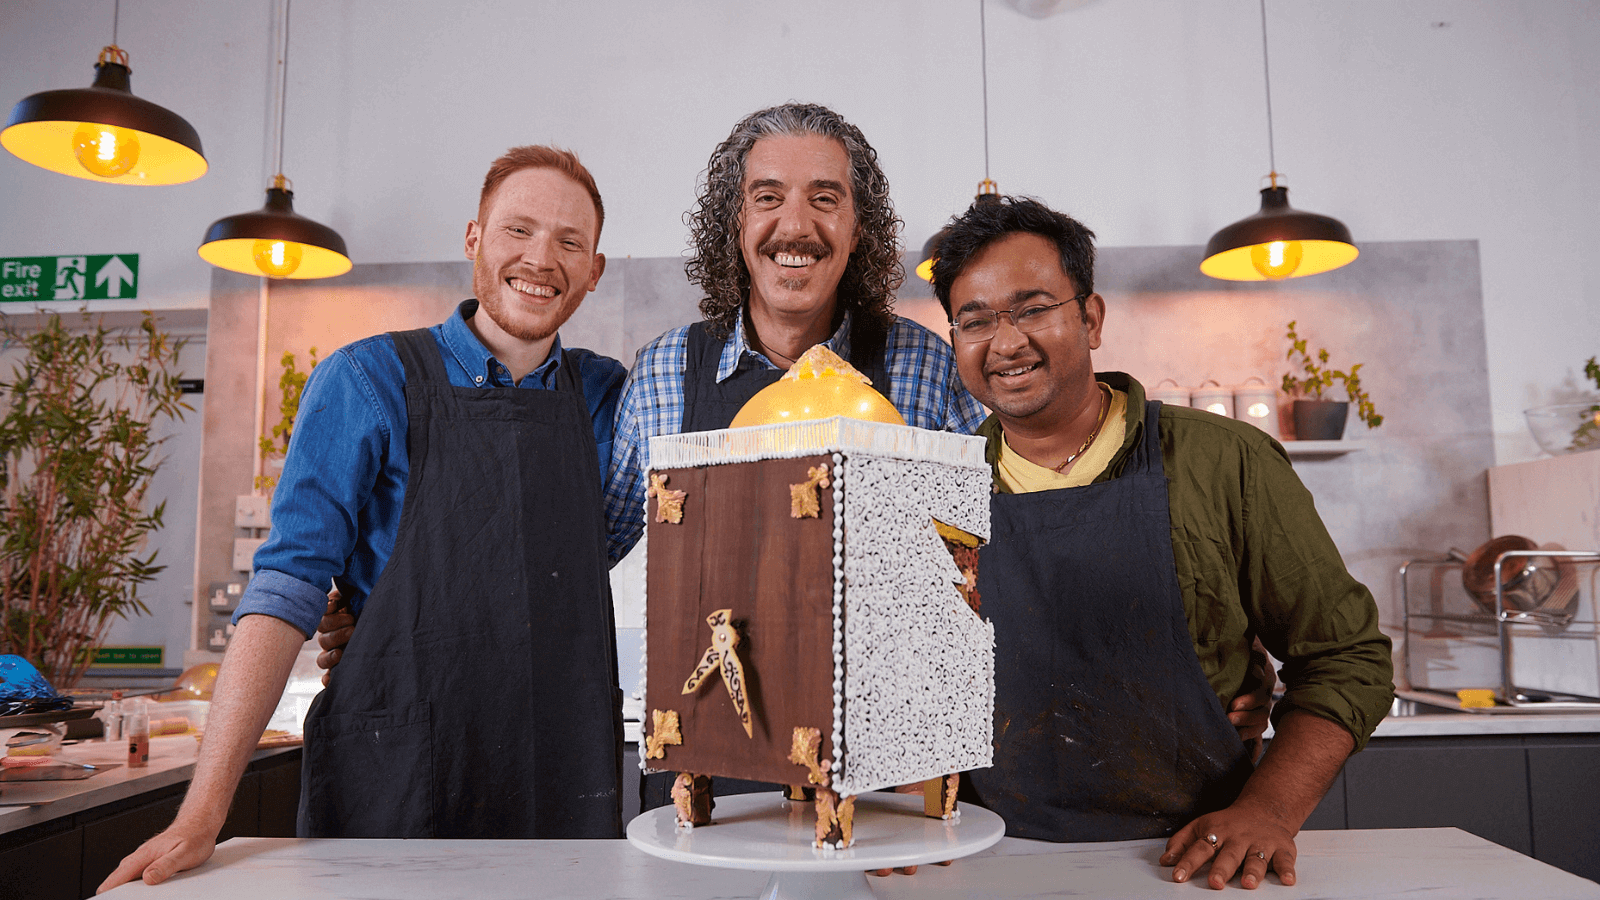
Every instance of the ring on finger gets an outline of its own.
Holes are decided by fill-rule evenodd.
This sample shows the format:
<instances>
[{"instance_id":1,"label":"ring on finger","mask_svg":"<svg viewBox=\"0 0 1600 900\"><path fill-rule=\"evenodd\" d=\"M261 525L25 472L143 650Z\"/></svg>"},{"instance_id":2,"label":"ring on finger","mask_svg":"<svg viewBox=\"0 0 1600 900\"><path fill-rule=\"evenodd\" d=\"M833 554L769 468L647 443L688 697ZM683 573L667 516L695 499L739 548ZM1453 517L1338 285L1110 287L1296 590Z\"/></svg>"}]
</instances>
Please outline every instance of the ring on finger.
<instances>
[{"instance_id":1,"label":"ring on finger","mask_svg":"<svg viewBox=\"0 0 1600 900\"><path fill-rule=\"evenodd\" d=\"M1260 859L1264 861L1266 858L1266 854L1262 851L1257 851L1256 856Z\"/></svg>"},{"instance_id":2,"label":"ring on finger","mask_svg":"<svg viewBox=\"0 0 1600 900\"><path fill-rule=\"evenodd\" d=\"M1218 845L1219 839L1215 833L1209 833L1205 835L1204 840L1214 848Z\"/></svg>"}]
</instances>

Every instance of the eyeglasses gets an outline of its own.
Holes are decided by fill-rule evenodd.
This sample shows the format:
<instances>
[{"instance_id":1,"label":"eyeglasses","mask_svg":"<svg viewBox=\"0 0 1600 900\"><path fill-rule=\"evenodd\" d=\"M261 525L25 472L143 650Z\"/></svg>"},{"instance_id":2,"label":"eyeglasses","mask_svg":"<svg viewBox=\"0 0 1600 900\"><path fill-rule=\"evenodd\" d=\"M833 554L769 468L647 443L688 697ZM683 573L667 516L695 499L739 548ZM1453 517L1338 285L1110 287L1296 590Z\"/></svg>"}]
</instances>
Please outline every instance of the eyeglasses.
<instances>
[{"instance_id":1,"label":"eyeglasses","mask_svg":"<svg viewBox=\"0 0 1600 900\"><path fill-rule=\"evenodd\" d=\"M1092 292L1077 295L1068 300L1050 304L1035 304L1007 310L977 309L959 313L952 323L952 334L956 340L968 343L982 342L992 339L997 333L1001 316L1007 316L1018 331L1024 333L1037 332L1055 323L1060 317L1052 312L1063 306L1086 299Z\"/></svg>"}]
</instances>

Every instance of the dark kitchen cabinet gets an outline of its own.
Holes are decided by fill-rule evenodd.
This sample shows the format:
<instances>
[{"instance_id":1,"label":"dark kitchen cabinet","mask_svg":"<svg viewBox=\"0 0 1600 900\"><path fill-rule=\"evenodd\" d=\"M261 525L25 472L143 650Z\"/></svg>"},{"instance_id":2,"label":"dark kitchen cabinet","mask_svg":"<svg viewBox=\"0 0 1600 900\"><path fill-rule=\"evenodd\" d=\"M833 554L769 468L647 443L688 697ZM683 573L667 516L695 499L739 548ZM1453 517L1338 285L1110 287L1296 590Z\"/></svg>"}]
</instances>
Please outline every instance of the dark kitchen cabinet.
<instances>
[{"instance_id":1,"label":"dark kitchen cabinet","mask_svg":"<svg viewBox=\"0 0 1600 900\"><path fill-rule=\"evenodd\" d=\"M1306 824L1307 829L1457 827L1580 876L1600 882L1600 854L1595 853L1600 827L1600 734L1374 738L1363 752L1352 757Z\"/></svg>"}]
</instances>

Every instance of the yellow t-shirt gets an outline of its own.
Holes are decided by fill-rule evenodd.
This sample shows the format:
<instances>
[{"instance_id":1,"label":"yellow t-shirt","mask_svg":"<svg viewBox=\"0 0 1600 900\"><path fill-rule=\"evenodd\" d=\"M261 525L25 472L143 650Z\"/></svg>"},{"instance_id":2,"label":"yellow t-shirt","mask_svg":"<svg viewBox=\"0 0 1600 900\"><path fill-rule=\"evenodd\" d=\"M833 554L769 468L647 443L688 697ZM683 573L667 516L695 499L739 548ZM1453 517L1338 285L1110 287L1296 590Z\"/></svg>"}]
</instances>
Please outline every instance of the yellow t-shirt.
<instances>
[{"instance_id":1,"label":"yellow t-shirt","mask_svg":"<svg viewBox=\"0 0 1600 900\"><path fill-rule=\"evenodd\" d=\"M1015 493L1024 493L1089 485L1108 467L1123 444L1126 434L1127 394L1106 385L1111 397L1110 405L1100 432L1071 469L1065 475L1033 463L1011 449L1002 434L1000 454L996 469L1004 487Z\"/></svg>"}]
</instances>

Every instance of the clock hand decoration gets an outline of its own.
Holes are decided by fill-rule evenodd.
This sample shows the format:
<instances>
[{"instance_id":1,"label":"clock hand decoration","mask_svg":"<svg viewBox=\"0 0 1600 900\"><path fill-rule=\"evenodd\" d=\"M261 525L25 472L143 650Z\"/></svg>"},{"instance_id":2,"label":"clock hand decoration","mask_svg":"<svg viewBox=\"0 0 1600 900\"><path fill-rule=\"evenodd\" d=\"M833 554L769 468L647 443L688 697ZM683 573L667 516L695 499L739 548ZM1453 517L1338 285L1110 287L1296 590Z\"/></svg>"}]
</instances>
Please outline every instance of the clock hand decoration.
<instances>
[{"instance_id":1,"label":"clock hand decoration","mask_svg":"<svg viewBox=\"0 0 1600 900\"><path fill-rule=\"evenodd\" d=\"M706 620L712 631L712 643L684 685L682 694L693 694L713 672L719 672L748 738L754 735L742 666L735 651L741 639L732 624L731 609L722 609L713 612Z\"/></svg>"}]
</instances>

